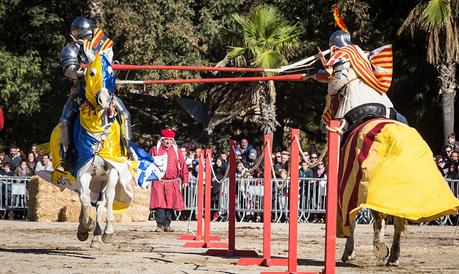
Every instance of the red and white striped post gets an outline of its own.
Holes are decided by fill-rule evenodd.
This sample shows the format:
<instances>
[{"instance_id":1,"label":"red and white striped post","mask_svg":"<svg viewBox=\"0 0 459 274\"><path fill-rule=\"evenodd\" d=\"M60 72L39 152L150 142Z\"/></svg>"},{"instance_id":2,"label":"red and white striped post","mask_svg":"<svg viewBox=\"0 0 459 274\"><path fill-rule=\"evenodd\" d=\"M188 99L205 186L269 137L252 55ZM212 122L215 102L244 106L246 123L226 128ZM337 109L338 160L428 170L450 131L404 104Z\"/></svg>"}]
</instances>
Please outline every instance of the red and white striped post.
<instances>
[{"instance_id":1,"label":"red and white striped post","mask_svg":"<svg viewBox=\"0 0 459 274\"><path fill-rule=\"evenodd\" d=\"M210 249L204 254L212 256L235 257L235 256L254 257L258 256L257 252L253 250L237 250L235 246L236 234L236 216L235 212L236 202L236 156L235 152L236 146L236 141L232 140L230 143L229 164L229 185L228 216L229 217L228 224L228 250L214 249Z\"/></svg>"}]
</instances>

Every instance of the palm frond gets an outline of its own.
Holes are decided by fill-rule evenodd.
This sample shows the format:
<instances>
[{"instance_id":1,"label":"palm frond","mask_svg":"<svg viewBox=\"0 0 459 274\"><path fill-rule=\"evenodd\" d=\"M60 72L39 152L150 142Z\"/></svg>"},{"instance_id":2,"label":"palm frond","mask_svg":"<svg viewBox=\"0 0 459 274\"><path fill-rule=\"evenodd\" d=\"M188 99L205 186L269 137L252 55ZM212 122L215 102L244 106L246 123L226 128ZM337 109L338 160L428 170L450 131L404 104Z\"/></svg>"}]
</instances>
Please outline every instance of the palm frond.
<instances>
[{"instance_id":1,"label":"palm frond","mask_svg":"<svg viewBox=\"0 0 459 274\"><path fill-rule=\"evenodd\" d=\"M230 48L227 52L228 57L233 58L235 58L242 55L246 52L246 48L240 47L228 47Z\"/></svg>"},{"instance_id":2,"label":"palm frond","mask_svg":"<svg viewBox=\"0 0 459 274\"><path fill-rule=\"evenodd\" d=\"M268 69L273 68L278 68L279 66L287 63L287 61L285 57L277 51L271 51L273 50L269 51L266 51L260 54L255 58L253 62L254 62L255 66L264 68Z\"/></svg>"},{"instance_id":3,"label":"palm frond","mask_svg":"<svg viewBox=\"0 0 459 274\"><path fill-rule=\"evenodd\" d=\"M265 64L263 67L267 66L272 67L277 67L285 63L286 58L289 58L295 55L295 50L300 47L299 38L301 31L297 24L291 25L279 14L278 10L274 7L263 5L252 13L246 16L242 16L234 13L233 18L242 29L243 37L243 44L246 49L245 54L249 54L253 64ZM277 52L276 56L281 54L285 58L273 58L280 63L276 64L271 61L262 61L268 56L273 56L273 52Z\"/></svg>"},{"instance_id":4,"label":"palm frond","mask_svg":"<svg viewBox=\"0 0 459 274\"><path fill-rule=\"evenodd\" d=\"M411 11L397 31L397 35L399 36L408 29L412 37L416 31L416 29L420 26L420 22L419 19L422 13L423 7L424 9L424 4L420 1Z\"/></svg>"},{"instance_id":5,"label":"palm frond","mask_svg":"<svg viewBox=\"0 0 459 274\"><path fill-rule=\"evenodd\" d=\"M451 7L448 0L430 0L427 5L423 11L420 19L423 27L429 31L434 28L443 27L444 23L450 18L451 14Z\"/></svg>"},{"instance_id":6,"label":"palm frond","mask_svg":"<svg viewBox=\"0 0 459 274\"><path fill-rule=\"evenodd\" d=\"M457 0L453 1L449 0L431 0L426 3L421 1L416 5L407 17L397 32L397 36L409 28L412 37L417 30L421 30L428 33L427 48L427 59L430 64L438 64L442 58L458 62L459 60L459 36L457 26L457 22L459 14L459 5Z\"/></svg>"}]
</instances>

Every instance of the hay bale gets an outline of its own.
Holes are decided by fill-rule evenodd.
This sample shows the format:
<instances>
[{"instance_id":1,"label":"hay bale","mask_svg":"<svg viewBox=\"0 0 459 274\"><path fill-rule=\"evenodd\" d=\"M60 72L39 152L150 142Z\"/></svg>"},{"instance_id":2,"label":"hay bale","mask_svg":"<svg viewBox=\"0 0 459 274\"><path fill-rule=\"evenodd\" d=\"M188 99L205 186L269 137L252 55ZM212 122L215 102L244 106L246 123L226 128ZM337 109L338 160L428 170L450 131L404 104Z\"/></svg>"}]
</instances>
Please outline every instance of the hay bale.
<instances>
[{"instance_id":1,"label":"hay bale","mask_svg":"<svg viewBox=\"0 0 459 274\"><path fill-rule=\"evenodd\" d=\"M77 193L71 191L66 189L62 191L56 186L34 175L29 184L28 220L40 222L51 222L55 221L66 222L78 222L80 207L79 197ZM140 189L132 183L132 187L134 194L134 198L130 207L120 215L115 215L116 222L124 222L147 221L149 213L149 205L150 189ZM95 208L91 208L91 215L95 217Z\"/></svg>"}]
</instances>

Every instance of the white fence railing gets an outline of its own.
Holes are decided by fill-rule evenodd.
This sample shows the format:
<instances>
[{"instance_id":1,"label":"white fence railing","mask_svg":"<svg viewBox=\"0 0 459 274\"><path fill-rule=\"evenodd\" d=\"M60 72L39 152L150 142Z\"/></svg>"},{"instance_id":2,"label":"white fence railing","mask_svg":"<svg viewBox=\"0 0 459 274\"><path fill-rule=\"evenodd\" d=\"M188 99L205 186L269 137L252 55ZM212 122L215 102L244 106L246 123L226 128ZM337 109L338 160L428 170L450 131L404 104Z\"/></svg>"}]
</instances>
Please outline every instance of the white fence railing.
<instances>
[{"instance_id":1,"label":"white fence railing","mask_svg":"<svg viewBox=\"0 0 459 274\"><path fill-rule=\"evenodd\" d=\"M22 212L24 215L27 210L28 194L28 183L32 177L18 177L0 176L0 216L3 216L11 212Z\"/></svg>"},{"instance_id":2,"label":"white fence railing","mask_svg":"<svg viewBox=\"0 0 459 274\"><path fill-rule=\"evenodd\" d=\"M304 222L323 221L325 216L326 180L318 178L300 178L299 187L299 207L298 222ZM236 181L237 188L236 211L237 217L239 221L260 221L263 216L263 209L264 183L263 178L238 178ZM18 177L0 176L0 217L10 212L23 212L27 210L28 192L28 183L32 177ZM275 179L271 181L272 187L272 222L281 222L286 221L289 217L289 212L288 208L289 202L288 196L289 190L289 184L288 180ZM213 199L219 197L213 203L212 211L218 214L218 221L225 221L227 217L228 205L228 178L220 181L220 190L218 195L213 195ZM185 206L185 212L196 216L197 200L197 181L195 177L190 177L189 185L182 194ZM357 217L358 223L371 223L373 219L370 212L363 209ZM459 198L459 180L446 180L455 196ZM436 220L439 225L453 224L452 216L445 216ZM177 220L181 217L181 213L177 212L176 216ZM214 182L213 186L219 186Z\"/></svg>"}]
</instances>

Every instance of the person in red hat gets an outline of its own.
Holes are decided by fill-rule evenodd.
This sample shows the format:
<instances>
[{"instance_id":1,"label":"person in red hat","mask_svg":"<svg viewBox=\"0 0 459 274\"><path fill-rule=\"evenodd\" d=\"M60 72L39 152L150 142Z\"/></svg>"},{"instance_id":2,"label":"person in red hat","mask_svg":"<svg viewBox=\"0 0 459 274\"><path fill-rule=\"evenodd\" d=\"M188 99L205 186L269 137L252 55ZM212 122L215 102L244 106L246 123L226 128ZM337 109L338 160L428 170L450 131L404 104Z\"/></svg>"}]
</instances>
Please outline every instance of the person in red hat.
<instances>
[{"instance_id":1,"label":"person in red hat","mask_svg":"<svg viewBox=\"0 0 459 274\"><path fill-rule=\"evenodd\" d=\"M154 181L153 180L151 190L150 209L154 210L155 217L157 224L156 232L172 232L170 225L173 210L184 210L184 205L180 189L179 178L181 179L183 187L188 185L188 169L184 157L180 152L174 139L176 133L168 128L161 131L162 136L155 147L154 145L150 150L150 154L153 156L158 156L167 154L167 166L165 174L160 180Z\"/></svg>"}]
</instances>

